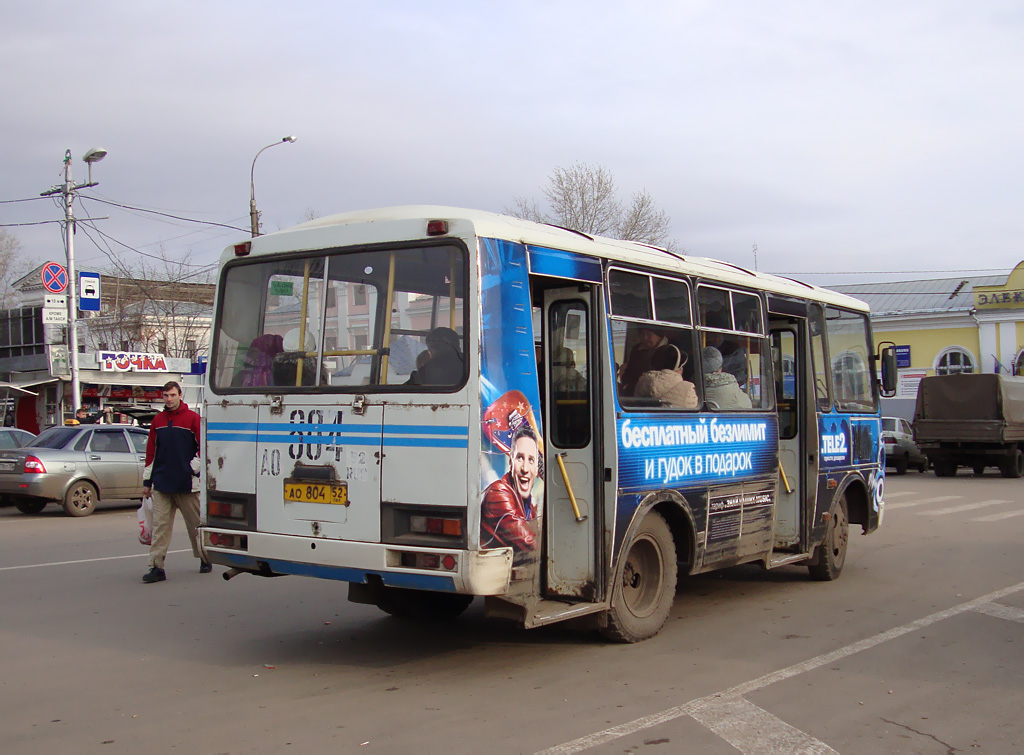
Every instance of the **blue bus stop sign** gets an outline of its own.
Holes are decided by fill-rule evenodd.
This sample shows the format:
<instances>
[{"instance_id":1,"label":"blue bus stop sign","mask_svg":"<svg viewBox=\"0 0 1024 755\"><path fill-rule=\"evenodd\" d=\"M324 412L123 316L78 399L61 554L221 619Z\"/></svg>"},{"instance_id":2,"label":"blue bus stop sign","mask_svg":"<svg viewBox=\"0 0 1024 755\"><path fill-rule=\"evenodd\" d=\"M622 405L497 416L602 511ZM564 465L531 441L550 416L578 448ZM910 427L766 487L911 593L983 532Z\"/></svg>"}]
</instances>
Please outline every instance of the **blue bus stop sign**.
<instances>
[{"instance_id":1,"label":"blue bus stop sign","mask_svg":"<svg viewBox=\"0 0 1024 755\"><path fill-rule=\"evenodd\" d=\"M100 274L91 272L81 272L79 275L79 309L83 311L100 311L101 292L100 291Z\"/></svg>"}]
</instances>

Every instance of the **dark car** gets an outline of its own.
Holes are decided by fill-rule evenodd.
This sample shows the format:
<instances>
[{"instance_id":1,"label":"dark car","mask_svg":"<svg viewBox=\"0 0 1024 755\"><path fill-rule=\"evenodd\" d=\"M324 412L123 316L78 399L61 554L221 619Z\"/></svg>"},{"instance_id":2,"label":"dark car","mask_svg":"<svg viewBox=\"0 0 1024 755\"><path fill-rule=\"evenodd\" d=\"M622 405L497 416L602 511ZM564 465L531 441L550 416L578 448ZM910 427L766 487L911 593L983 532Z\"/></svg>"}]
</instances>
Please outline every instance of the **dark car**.
<instances>
[{"instance_id":1,"label":"dark car","mask_svg":"<svg viewBox=\"0 0 1024 755\"><path fill-rule=\"evenodd\" d=\"M909 467L916 467L921 473L929 470L929 458L923 454L915 443L911 424L904 419L892 417L882 417L882 440L885 448L886 460L886 465L894 467L897 475L902 475L906 473Z\"/></svg>"},{"instance_id":2,"label":"dark car","mask_svg":"<svg viewBox=\"0 0 1024 755\"><path fill-rule=\"evenodd\" d=\"M93 512L98 501L104 499L141 499L145 453L148 432L143 428L109 425L73 425L48 428L22 448L10 450L0 450L0 492L24 514L37 514L50 502L61 503L66 512L73 516L86 516Z\"/></svg>"}]
</instances>

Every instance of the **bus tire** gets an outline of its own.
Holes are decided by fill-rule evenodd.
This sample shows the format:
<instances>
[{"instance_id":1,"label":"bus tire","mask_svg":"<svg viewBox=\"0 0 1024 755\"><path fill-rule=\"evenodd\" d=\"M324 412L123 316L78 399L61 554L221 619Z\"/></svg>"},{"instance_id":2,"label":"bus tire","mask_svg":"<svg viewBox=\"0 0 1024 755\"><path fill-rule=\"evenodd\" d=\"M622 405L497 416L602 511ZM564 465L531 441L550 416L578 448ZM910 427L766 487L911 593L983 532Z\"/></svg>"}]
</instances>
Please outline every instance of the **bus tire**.
<instances>
[{"instance_id":1,"label":"bus tire","mask_svg":"<svg viewBox=\"0 0 1024 755\"><path fill-rule=\"evenodd\" d=\"M845 496L841 496L833 506L832 513L829 519L824 542L816 548L813 557L814 563L808 565L809 574L814 579L820 581L832 581L839 577L844 565L847 553L849 534L849 520Z\"/></svg>"},{"instance_id":2,"label":"bus tire","mask_svg":"<svg viewBox=\"0 0 1024 755\"><path fill-rule=\"evenodd\" d=\"M384 587L376 606L386 613L397 618L434 622L454 620L466 610L472 602L474 596L461 594L416 590L392 587Z\"/></svg>"},{"instance_id":3,"label":"bus tire","mask_svg":"<svg viewBox=\"0 0 1024 755\"><path fill-rule=\"evenodd\" d=\"M631 643L644 640L656 634L665 623L673 605L677 580L676 547L670 530L662 515L651 511L644 518L628 543L624 546L612 587L611 605L607 614L607 624L601 630L603 635L612 640Z\"/></svg>"}]
</instances>

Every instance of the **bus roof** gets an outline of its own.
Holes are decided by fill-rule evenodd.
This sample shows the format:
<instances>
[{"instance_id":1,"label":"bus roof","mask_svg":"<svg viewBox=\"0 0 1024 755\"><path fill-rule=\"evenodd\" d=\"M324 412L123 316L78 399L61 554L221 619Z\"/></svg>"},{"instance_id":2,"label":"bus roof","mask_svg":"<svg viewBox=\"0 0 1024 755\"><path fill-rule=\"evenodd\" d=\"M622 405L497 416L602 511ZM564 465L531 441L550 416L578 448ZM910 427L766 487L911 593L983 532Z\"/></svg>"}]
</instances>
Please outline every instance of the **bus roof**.
<instances>
[{"instance_id":1,"label":"bus roof","mask_svg":"<svg viewBox=\"0 0 1024 755\"><path fill-rule=\"evenodd\" d=\"M449 224L449 235L498 238L537 247L546 247L573 252L611 261L644 266L650 269L698 276L787 296L814 300L858 311L868 311L868 305L855 298L797 280L754 271L727 262L677 253L642 243L589 235L552 225L533 222L491 212L442 206L414 205L364 210L322 217L290 228L252 239L252 255L362 243L426 238L426 220L446 220ZM225 260L234 258L232 246L225 251ZM359 226L366 228L364 232L356 231Z\"/></svg>"}]
</instances>

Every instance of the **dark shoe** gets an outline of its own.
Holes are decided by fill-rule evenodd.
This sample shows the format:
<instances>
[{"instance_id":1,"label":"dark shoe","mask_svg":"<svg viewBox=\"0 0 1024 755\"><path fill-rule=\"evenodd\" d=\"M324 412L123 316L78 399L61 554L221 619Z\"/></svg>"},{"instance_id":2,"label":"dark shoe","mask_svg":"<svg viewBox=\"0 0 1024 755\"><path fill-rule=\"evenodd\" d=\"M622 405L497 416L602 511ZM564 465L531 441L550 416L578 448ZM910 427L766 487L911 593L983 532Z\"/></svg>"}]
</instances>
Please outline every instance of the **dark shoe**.
<instances>
[{"instance_id":1,"label":"dark shoe","mask_svg":"<svg viewBox=\"0 0 1024 755\"><path fill-rule=\"evenodd\" d=\"M142 581L145 583L153 583L166 580L166 575L164 569L157 567L152 567L149 573L143 576Z\"/></svg>"},{"instance_id":2,"label":"dark shoe","mask_svg":"<svg viewBox=\"0 0 1024 755\"><path fill-rule=\"evenodd\" d=\"M202 560L200 565L199 572L203 574L212 572L212 565L208 562Z\"/></svg>"}]
</instances>

